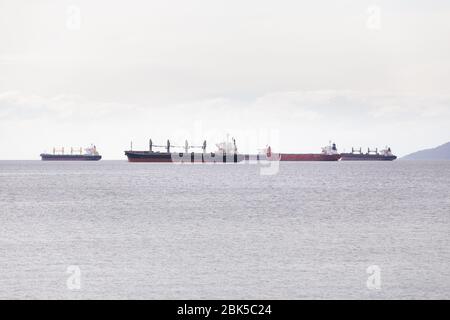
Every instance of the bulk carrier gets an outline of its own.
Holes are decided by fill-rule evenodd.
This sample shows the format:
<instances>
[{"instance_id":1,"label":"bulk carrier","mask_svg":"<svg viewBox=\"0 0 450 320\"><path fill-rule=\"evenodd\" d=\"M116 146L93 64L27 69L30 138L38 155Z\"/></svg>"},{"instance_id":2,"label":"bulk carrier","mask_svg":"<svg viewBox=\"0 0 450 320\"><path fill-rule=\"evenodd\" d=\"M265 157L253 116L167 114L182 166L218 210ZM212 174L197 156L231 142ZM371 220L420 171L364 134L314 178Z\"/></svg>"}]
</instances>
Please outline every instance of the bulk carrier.
<instances>
[{"instance_id":1,"label":"bulk carrier","mask_svg":"<svg viewBox=\"0 0 450 320\"><path fill-rule=\"evenodd\" d=\"M341 161L392 161L398 158L393 154L390 147L387 147L379 152L378 153L378 149L372 150L368 149L367 153L363 153L361 148L357 149L353 148L351 153L341 153Z\"/></svg>"},{"instance_id":2,"label":"bulk carrier","mask_svg":"<svg viewBox=\"0 0 450 320\"><path fill-rule=\"evenodd\" d=\"M90 147L85 149L85 153L83 154L82 148L77 149L71 148L70 154L64 154L64 146L60 149L53 148L53 153L49 154L50 153L43 153L39 155L43 161L99 161L102 157L98 152L95 145Z\"/></svg>"},{"instance_id":3,"label":"bulk carrier","mask_svg":"<svg viewBox=\"0 0 450 320\"><path fill-rule=\"evenodd\" d=\"M149 151L134 151L131 142L131 147L129 151L125 151L125 155L127 156L129 162L164 162L168 163L173 162L190 163L194 163L198 162L203 163L237 163L243 161L245 157L237 151L236 141L233 137L232 142L223 142L216 145L218 151L207 153L206 150L206 139L201 146L190 146L186 139L184 146L171 145L170 140L167 140L167 145L154 145L151 139L149 141ZM171 148L183 148L183 152L173 152ZM201 149L203 152L190 152L189 149ZM166 151L154 151L155 146L157 148L164 148Z\"/></svg>"},{"instance_id":4,"label":"bulk carrier","mask_svg":"<svg viewBox=\"0 0 450 320\"><path fill-rule=\"evenodd\" d=\"M251 155L246 156L246 160L258 160L281 161L295 161L293 162L302 161L338 161L341 157L337 150L336 143L331 143L327 146L322 148L322 153L272 153L271 147L269 146L261 151L257 156Z\"/></svg>"},{"instance_id":5,"label":"bulk carrier","mask_svg":"<svg viewBox=\"0 0 450 320\"><path fill-rule=\"evenodd\" d=\"M296 154L286 153L280 153L280 161L338 161L341 157L337 150L336 144L334 143L331 144L325 147L322 147L322 152L320 153Z\"/></svg>"}]
</instances>

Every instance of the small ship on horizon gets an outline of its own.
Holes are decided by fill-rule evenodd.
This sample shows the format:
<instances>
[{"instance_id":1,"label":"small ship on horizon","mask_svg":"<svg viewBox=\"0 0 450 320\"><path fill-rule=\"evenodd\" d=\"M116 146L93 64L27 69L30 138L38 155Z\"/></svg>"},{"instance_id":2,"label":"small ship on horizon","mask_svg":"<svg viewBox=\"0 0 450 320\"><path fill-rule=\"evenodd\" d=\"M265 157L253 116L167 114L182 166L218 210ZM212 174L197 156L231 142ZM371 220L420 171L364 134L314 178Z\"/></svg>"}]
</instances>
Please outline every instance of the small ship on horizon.
<instances>
[{"instance_id":1,"label":"small ship on horizon","mask_svg":"<svg viewBox=\"0 0 450 320\"><path fill-rule=\"evenodd\" d=\"M377 147L374 151L369 148L368 149L367 153L363 153L361 148L357 149L353 148L351 153L341 153L341 161L392 161L398 158L393 154L390 147L387 147L379 152Z\"/></svg>"},{"instance_id":2,"label":"small ship on horizon","mask_svg":"<svg viewBox=\"0 0 450 320\"><path fill-rule=\"evenodd\" d=\"M91 145L91 147L84 149L85 153L83 155L83 150L81 147L78 149L71 148L70 154L65 154L64 147L60 148L62 149L53 148L53 153L44 153L40 154L41 160L44 161L99 161L103 157L99 154L95 145Z\"/></svg>"},{"instance_id":3,"label":"small ship on horizon","mask_svg":"<svg viewBox=\"0 0 450 320\"><path fill-rule=\"evenodd\" d=\"M295 162L300 161L336 161L340 160L340 155L337 150L336 144L330 142L329 146L322 147L321 153L273 153L270 145L265 148L261 150L257 155L246 155L246 160L258 160L281 161L291 161Z\"/></svg>"}]
</instances>

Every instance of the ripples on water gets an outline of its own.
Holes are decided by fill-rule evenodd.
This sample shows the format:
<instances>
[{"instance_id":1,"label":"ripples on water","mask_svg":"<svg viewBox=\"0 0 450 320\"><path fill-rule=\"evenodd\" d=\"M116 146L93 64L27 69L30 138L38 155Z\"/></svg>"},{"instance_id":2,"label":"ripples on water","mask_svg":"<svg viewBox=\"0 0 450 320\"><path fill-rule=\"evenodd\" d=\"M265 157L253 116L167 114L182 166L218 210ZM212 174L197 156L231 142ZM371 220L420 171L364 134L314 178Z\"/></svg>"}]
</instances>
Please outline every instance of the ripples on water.
<instances>
[{"instance_id":1,"label":"ripples on water","mask_svg":"<svg viewBox=\"0 0 450 320\"><path fill-rule=\"evenodd\" d=\"M321 298L450 298L450 162L395 161L391 162L282 163L278 175L262 176L258 165L204 165L132 164L122 161L102 161L94 163L25 161L21 162L0 161L0 298L186 298L282 299ZM369 290L366 285L367 277L366 268L377 264L381 269L381 290ZM70 265L80 266L81 274L81 290L68 290L66 283L70 274L65 272Z\"/></svg>"}]
</instances>

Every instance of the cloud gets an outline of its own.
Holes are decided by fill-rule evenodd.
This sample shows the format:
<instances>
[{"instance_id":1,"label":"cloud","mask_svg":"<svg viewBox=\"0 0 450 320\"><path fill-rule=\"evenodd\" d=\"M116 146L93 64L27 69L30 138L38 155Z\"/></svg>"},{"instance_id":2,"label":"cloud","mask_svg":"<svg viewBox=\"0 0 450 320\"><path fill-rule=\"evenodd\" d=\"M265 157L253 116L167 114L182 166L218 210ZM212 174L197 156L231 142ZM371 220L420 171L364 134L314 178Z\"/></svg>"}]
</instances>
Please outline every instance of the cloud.
<instances>
[{"instance_id":1,"label":"cloud","mask_svg":"<svg viewBox=\"0 0 450 320\"><path fill-rule=\"evenodd\" d=\"M123 116L130 113L130 110L138 110L139 106L128 104L121 104L112 102L88 101L78 95L66 94L62 94L50 97L31 94L23 94L18 91L9 91L0 93L0 119L5 121L8 120L40 120L46 118L52 119L56 121L85 121L89 119L93 121L97 121L101 119L107 119L118 115Z\"/></svg>"},{"instance_id":2,"label":"cloud","mask_svg":"<svg viewBox=\"0 0 450 320\"><path fill-rule=\"evenodd\" d=\"M265 145L275 132L279 138L271 142L279 150L296 152L305 151L314 152L331 139L337 139L340 146L381 146L392 143L400 150L414 151L416 147L408 140L413 134L405 135L415 127L424 129L416 141L431 141L437 137L445 138L444 124L450 121L450 98L446 96L420 96L412 94L368 93L349 91L298 91L274 92L248 99L220 97L190 101L176 104L132 104L103 101L92 101L78 95L65 94L48 97L11 91L0 93L1 150L8 150L8 154L19 145L23 146L31 137L39 150L56 145L97 143L109 157L121 158L122 149L134 138L136 147L146 147L148 137L163 141L170 137L175 143L188 139L196 144L205 138L210 139L210 146L229 133L237 138L247 153ZM32 158L37 149L21 155Z\"/></svg>"}]
</instances>

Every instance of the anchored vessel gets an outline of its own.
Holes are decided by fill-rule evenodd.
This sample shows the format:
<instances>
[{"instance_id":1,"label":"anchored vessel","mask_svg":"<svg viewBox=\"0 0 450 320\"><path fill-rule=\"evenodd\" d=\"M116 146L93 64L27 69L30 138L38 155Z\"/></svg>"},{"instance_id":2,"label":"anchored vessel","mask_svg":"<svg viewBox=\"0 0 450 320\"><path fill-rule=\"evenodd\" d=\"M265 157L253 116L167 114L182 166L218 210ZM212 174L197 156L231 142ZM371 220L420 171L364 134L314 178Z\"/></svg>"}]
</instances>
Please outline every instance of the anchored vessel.
<instances>
[{"instance_id":1,"label":"anchored vessel","mask_svg":"<svg viewBox=\"0 0 450 320\"><path fill-rule=\"evenodd\" d=\"M45 161L99 161L102 157L98 152L95 145L85 149L85 153L83 155L83 151L81 147L78 149L71 148L70 154L64 154L64 146L60 149L53 148L53 153L49 154L45 153L40 154L42 160Z\"/></svg>"},{"instance_id":2,"label":"anchored vessel","mask_svg":"<svg viewBox=\"0 0 450 320\"><path fill-rule=\"evenodd\" d=\"M379 152L378 153L378 149L372 150L368 149L367 153L362 153L361 148L357 149L353 148L351 153L341 153L341 161L392 161L398 158L392 153L392 152L390 147L387 147Z\"/></svg>"},{"instance_id":3,"label":"anchored vessel","mask_svg":"<svg viewBox=\"0 0 450 320\"><path fill-rule=\"evenodd\" d=\"M149 151L136 151L132 150L132 143L130 150L125 152L129 162L175 162L192 163L196 162L205 163L225 163L229 162L234 163L240 162L244 160L244 155L237 153L236 141L233 137L232 142L224 142L217 144L217 151L209 153L206 152L206 139L201 146L190 146L186 139L184 146L173 146L168 139L166 145L153 145L151 138L149 141ZM170 148L183 148L183 152L172 152ZM154 147L159 148L165 148L166 150L161 152L152 150ZM190 149L201 149L203 152L189 152Z\"/></svg>"},{"instance_id":4,"label":"anchored vessel","mask_svg":"<svg viewBox=\"0 0 450 320\"><path fill-rule=\"evenodd\" d=\"M321 153L309 153L305 154L297 153L272 153L271 147L269 146L261 152L255 157L250 155L248 157L249 160L259 160L282 161L338 161L342 156L337 152L337 148L335 142L323 148Z\"/></svg>"}]
</instances>

